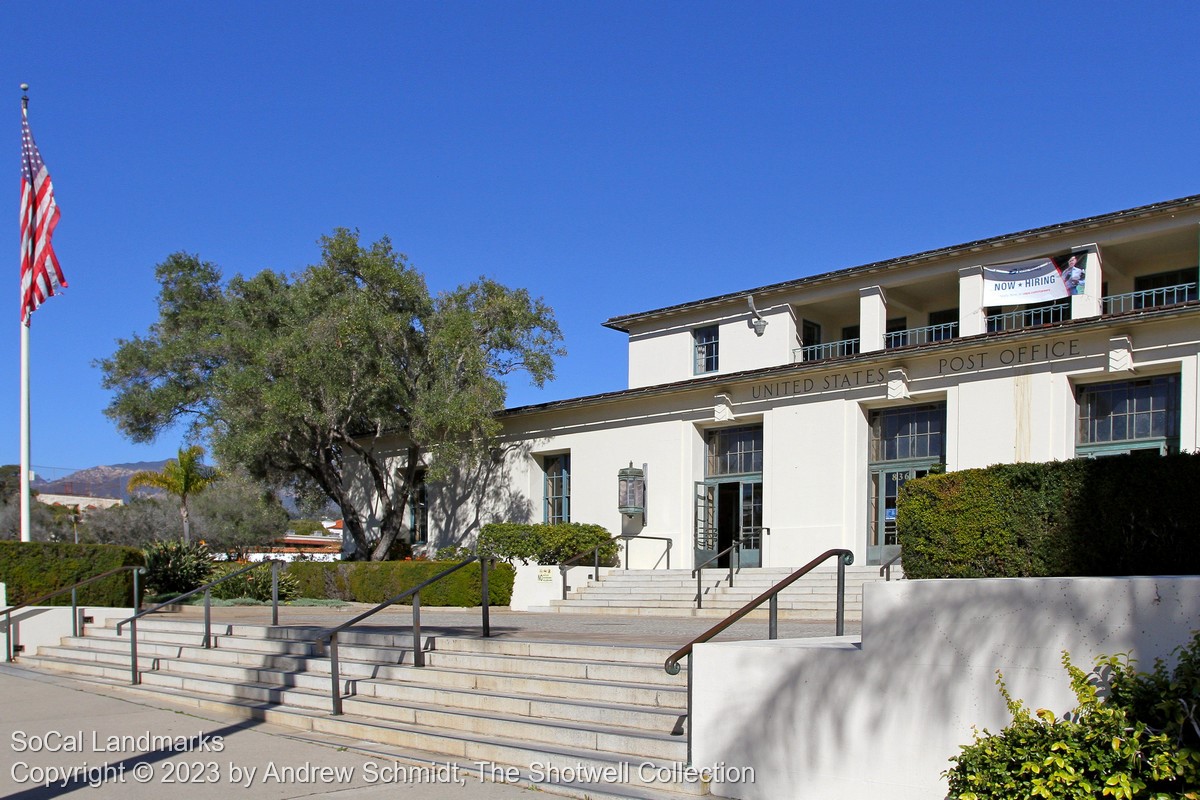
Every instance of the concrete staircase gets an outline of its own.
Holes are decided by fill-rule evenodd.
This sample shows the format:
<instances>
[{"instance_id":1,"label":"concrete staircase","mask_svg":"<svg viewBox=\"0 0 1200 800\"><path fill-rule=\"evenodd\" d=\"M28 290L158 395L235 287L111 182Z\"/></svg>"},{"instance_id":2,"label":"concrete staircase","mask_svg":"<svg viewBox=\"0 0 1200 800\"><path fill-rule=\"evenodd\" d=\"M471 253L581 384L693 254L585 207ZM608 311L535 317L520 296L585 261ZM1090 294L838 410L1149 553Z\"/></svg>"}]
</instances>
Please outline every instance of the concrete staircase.
<instances>
[{"instance_id":1,"label":"concrete staircase","mask_svg":"<svg viewBox=\"0 0 1200 800\"><path fill-rule=\"evenodd\" d=\"M553 600L549 605L529 609L540 612L664 616L725 617L791 574L791 568L748 568L735 572L731 588L728 569L705 569L702 582L703 595L702 608L696 609L697 583L690 570L614 570L569 592L566 600ZM810 621L833 621L836 609L836 566L831 563L817 568L781 592L779 596L779 619ZM865 583L882 580L877 566L852 566L846 568L845 614L847 620L860 620L862 611L862 588ZM765 602L761 609L751 613L750 618L766 618L768 611ZM893 568L893 580L903 576L898 568Z\"/></svg>"},{"instance_id":2,"label":"concrete staircase","mask_svg":"<svg viewBox=\"0 0 1200 800\"><path fill-rule=\"evenodd\" d=\"M673 798L707 793L706 784L659 779L685 758L686 674L671 677L661 668L670 648L434 636L424 638L426 667L412 667L412 635L399 629L354 629L338 636L344 715L330 716L330 663L323 649L312 641L320 628L214 624L214 647L202 648L202 623L147 617L138 623L141 686L130 687L129 631L120 636L109 625L89 627L83 637L65 637L59 646L39 648L37 655L21 654L21 666L61 673L201 709L217 710L309 732L314 738L383 744L428 759L473 764L480 761L517 767L524 778L553 793L596 798ZM534 764L546 775L559 768L559 780L538 783Z\"/></svg>"}]
</instances>

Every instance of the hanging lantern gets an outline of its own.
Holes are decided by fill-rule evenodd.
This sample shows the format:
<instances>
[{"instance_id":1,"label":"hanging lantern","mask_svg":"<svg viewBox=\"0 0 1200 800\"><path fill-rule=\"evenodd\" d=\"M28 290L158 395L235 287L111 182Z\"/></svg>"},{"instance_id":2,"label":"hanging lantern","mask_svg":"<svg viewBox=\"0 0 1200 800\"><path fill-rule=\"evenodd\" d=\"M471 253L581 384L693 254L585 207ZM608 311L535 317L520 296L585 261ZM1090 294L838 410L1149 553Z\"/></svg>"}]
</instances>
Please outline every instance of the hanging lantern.
<instances>
[{"instance_id":1,"label":"hanging lantern","mask_svg":"<svg viewBox=\"0 0 1200 800\"><path fill-rule=\"evenodd\" d=\"M620 513L630 516L645 513L645 473L643 469L633 467L631 461L629 467L620 469L618 473L618 506Z\"/></svg>"}]
</instances>

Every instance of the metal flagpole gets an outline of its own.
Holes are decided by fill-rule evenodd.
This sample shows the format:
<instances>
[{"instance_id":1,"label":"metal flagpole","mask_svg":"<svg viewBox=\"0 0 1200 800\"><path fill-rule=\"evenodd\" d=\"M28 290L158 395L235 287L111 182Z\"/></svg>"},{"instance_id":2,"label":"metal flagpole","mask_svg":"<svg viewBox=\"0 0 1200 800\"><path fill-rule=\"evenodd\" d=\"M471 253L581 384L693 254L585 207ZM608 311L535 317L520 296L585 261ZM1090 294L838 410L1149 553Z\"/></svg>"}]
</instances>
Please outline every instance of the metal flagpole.
<instances>
[{"instance_id":1,"label":"metal flagpole","mask_svg":"<svg viewBox=\"0 0 1200 800\"><path fill-rule=\"evenodd\" d=\"M22 298L20 353L20 470L20 542L31 542L30 493L30 452L30 398L29 319L25 312ZM28 84L21 84L22 94L22 114L26 117L29 99L27 92L29 88Z\"/></svg>"}]
</instances>

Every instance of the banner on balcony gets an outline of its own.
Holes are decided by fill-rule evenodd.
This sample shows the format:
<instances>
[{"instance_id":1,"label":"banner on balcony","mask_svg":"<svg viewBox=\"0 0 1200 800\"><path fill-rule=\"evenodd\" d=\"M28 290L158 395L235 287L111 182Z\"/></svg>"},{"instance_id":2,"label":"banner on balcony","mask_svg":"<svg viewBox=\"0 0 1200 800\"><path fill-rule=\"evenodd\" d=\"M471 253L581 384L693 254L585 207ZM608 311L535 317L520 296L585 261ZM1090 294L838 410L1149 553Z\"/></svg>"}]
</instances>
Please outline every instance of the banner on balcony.
<instances>
[{"instance_id":1,"label":"banner on balcony","mask_svg":"<svg viewBox=\"0 0 1200 800\"><path fill-rule=\"evenodd\" d=\"M1025 261L983 266L984 306L999 306L1035 303L1059 299L1083 293L1085 277L1085 254L1073 254L1057 258L1049 257Z\"/></svg>"}]
</instances>

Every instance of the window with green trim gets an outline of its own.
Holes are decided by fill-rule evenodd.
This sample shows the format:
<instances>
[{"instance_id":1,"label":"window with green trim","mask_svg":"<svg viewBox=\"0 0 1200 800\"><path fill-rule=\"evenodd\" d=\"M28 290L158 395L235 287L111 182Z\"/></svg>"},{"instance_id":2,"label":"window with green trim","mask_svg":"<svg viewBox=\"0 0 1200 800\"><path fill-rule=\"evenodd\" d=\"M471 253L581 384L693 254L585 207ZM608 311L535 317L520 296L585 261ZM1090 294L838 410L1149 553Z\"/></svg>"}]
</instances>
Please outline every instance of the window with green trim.
<instances>
[{"instance_id":1,"label":"window with green trim","mask_svg":"<svg viewBox=\"0 0 1200 800\"><path fill-rule=\"evenodd\" d=\"M871 434L871 448L869 460L873 463L917 459L929 459L939 462L945 461L945 442L946 408L944 403L904 408L894 408L870 412L869 419Z\"/></svg>"},{"instance_id":2,"label":"window with green trim","mask_svg":"<svg viewBox=\"0 0 1200 800\"><path fill-rule=\"evenodd\" d=\"M708 456L706 470L707 477L761 473L763 469L763 429L761 425L710 430L707 434Z\"/></svg>"},{"instance_id":3,"label":"window with green trim","mask_svg":"<svg viewBox=\"0 0 1200 800\"><path fill-rule=\"evenodd\" d=\"M570 522L570 457L568 453L545 457L543 464L545 477L544 490L544 522L550 524Z\"/></svg>"},{"instance_id":4,"label":"window with green trim","mask_svg":"<svg viewBox=\"0 0 1200 800\"><path fill-rule=\"evenodd\" d=\"M693 330L694 348L694 374L702 374L716 372L719 367L719 326L707 326Z\"/></svg>"},{"instance_id":5,"label":"window with green trim","mask_svg":"<svg viewBox=\"0 0 1200 800\"><path fill-rule=\"evenodd\" d=\"M1126 453L1138 450L1156 450L1162 454L1178 452L1181 398L1180 379L1178 375L1167 375L1120 382L1082 385L1077 389L1078 409L1076 455L1081 456L1098 456Z\"/></svg>"}]
</instances>

